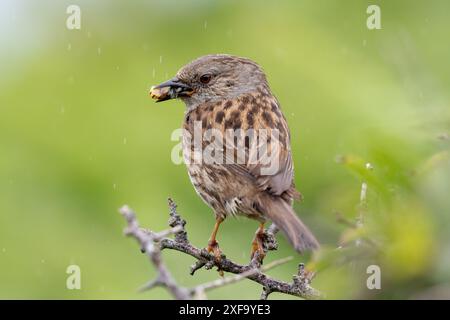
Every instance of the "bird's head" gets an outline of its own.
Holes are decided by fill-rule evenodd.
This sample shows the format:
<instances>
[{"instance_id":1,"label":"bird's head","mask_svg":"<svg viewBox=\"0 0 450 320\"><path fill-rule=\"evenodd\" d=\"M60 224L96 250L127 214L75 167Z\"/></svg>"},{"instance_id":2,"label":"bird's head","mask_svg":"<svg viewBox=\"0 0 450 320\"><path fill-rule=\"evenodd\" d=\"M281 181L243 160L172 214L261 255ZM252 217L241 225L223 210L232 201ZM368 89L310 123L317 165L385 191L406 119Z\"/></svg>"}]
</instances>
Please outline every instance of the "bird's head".
<instances>
[{"instance_id":1,"label":"bird's head","mask_svg":"<svg viewBox=\"0 0 450 320\"><path fill-rule=\"evenodd\" d=\"M269 90L266 78L263 71L256 63L249 59L230 55L220 54L215 55L209 55L201 57L191 62L179 70L175 77L154 87L150 91L150 96L158 102L178 98L182 99L186 104L188 108L190 108L205 102L227 99L231 99L245 93L251 92L257 90Z\"/></svg>"}]
</instances>

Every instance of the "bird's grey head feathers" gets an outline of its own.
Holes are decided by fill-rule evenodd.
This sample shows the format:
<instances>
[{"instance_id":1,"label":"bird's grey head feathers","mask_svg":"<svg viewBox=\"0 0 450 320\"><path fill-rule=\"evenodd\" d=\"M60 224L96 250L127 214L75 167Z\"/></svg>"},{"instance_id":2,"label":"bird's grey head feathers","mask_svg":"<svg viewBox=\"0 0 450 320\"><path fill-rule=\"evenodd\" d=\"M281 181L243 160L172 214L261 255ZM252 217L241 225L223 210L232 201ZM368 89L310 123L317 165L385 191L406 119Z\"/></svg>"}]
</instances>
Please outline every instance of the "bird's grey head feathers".
<instances>
[{"instance_id":1,"label":"bird's grey head feathers","mask_svg":"<svg viewBox=\"0 0 450 320\"><path fill-rule=\"evenodd\" d=\"M180 69L175 77L193 89L193 93L180 98L185 101L188 107L209 101L231 99L244 93L251 92L260 89L268 89L267 81L264 73L258 64L249 59L225 54L219 54L215 55L209 55L198 58Z\"/></svg>"}]
</instances>

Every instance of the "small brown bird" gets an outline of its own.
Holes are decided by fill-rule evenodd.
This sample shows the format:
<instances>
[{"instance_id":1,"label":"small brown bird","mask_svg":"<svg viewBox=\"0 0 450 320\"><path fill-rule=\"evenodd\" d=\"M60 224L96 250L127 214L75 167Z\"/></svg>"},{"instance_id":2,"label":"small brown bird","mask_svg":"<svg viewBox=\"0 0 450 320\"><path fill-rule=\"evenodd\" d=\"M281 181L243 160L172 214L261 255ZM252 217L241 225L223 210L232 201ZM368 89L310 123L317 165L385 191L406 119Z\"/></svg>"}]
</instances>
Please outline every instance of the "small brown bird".
<instances>
[{"instance_id":1,"label":"small brown bird","mask_svg":"<svg viewBox=\"0 0 450 320\"><path fill-rule=\"evenodd\" d=\"M301 253L305 250L318 248L319 244L313 235L297 216L292 207L293 200L299 198L300 194L295 188L293 180L293 166L290 145L290 134L286 120L281 111L279 103L271 91L263 71L256 63L249 59L225 54L202 56L180 69L174 78L152 88L150 94L157 102L177 98L183 100L186 105L183 127L183 151L191 181L200 197L214 210L216 222L208 244L208 251L213 252L218 259L221 253L216 238L219 226L228 216L241 215L257 220L260 224L252 244L252 257L257 251L262 259L264 255L263 245L264 223L269 219L279 227L296 250ZM265 158L259 157L261 144L270 156ZM195 144L195 137L197 128L202 136L200 144ZM214 161L205 156L205 151L214 148L211 157ZM224 141L217 137L228 137L230 131L234 136Z\"/></svg>"}]
</instances>

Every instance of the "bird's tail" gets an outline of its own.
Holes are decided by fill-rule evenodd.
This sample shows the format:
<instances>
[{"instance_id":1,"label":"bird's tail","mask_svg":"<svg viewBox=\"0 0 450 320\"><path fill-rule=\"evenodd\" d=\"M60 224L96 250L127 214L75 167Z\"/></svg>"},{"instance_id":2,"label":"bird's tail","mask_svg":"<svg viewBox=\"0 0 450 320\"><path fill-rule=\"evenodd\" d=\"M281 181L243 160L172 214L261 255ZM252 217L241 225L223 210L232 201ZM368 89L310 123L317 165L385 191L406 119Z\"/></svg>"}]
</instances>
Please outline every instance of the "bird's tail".
<instances>
[{"instance_id":1,"label":"bird's tail","mask_svg":"<svg viewBox=\"0 0 450 320\"><path fill-rule=\"evenodd\" d=\"M315 237L305 224L299 219L291 205L281 198L265 195L261 200L265 213L263 212L275 225L281 229L289 241L293 246L297 252L302 253L306 250L314 250L319 248L319 244Z\"/></svg>"}]
</instances>

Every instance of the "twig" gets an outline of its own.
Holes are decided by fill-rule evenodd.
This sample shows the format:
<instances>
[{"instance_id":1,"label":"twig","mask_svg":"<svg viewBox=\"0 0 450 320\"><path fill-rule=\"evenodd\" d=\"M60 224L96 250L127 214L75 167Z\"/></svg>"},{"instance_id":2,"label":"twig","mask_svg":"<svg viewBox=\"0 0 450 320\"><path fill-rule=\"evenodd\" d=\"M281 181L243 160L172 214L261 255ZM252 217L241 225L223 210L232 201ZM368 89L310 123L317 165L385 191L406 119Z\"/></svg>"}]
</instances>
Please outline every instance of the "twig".
<instances>
[{"instance_id":1,"label":"twig","mask_svg":"<svg viewBox=\"0 0 450 320\"><path fill-rule=\"evenodd\" d=\"M342 215L343 214L339 212L335 212L336 220L339 223L348 226L348 227L353 229L357 228L357 223L354 222Z\"/></svg>"},{"instance_id":2,"label":"twig","mask_svg":"<svg viewBox=\"0 0 450 320\"><path fill-rule=\"evenodd\" d=\"M367 192L368 186L367 182L363 181L361 185L360 198L359 210L357 218L356 225L358 227L362 227L364 223L364 216L367 210ZM366 162L365 168L370 171L374 169L373 168L372 164L368 162L367 164Z\"/></svg>"},{"instance_id":3,"label":"twig","mask_svg":"<svg viewBox=\"0 0 450 320\"><path fill-rule=\"evenodd\" d=\"M345 217L339 212L335 212L337 222L347 226L352 229L356 229L364 227L364 218L367 213L368 209L367 199L368 185L364 180L361 184L360 194L360 198L357 215L354 222L351 220ZM363 242L375 247L378 247L377 243L373 240L367 237L359 237L355 240L355 244L357 247L362 245ZM365 164L365 168L370 171L373 170L373 165L369 162Z\"/></svg>"},{"instance_id":4,"label":"twig","mask_svg":"<svg viewBox=\"0 0 450 320\"><path fill-rule=\"evenodd\" d=\"M274 279L263 272L290 260L291 258L277 260L262 267L260 258L257 253L248 265L240 265L228 259L224 256L219 260L205 250L194 246L190 243L185 229L186 221L178 214L176 204L169 198L169 212L170 216L169 223L171 229L156 233L146 230L140 229L135 214L126 205L119 210L129 223L125 233L134 237L145 251L153 265L157 268L158 274L157 278L143 286L140 290L147 290L159 286L165 286L176 299L202 299L206 297L204 292L245 279L251 280L263 286L265 294L260 297L266 299L273 291L308 299L317 299L322 297L321 293L310 286L312 275L304 269L303 265L293 277L292 283ZM172 249L187 254L197 259L190 271L191 276L197 270L203 267L208 270L216 267L221 271L235 274L236 275L199 285L191 289L178 286L161 259L161 251L165 249ZM264 242L264 251L275 250L278 246L275 237L278 228L273 224L265 233ZM166 238L173 233L174 239Z\"/></svg>"},{"instance_id":5,"label":"twig","mask_svg":"<svg viewBox=\"0 0 450 320\"><path fill-rule=\"evenodd\" d=\"M240 274L220 279L215 280L204 284L199 285L192 289L192 294L200 299L205 298L205 292L209 290L217 288L240 281L259 272L261 272L256 268L250 269ZM271 269L282 264L284 264L292 260L292 257L287 257L287 258L276 260L263 267L262 271L266 271Z\"/></svg>"},{"instance_id":6,"label":"twig","mask_svg":"<svg viewBox=\"0 0 450 320\"><path fill-rule=\"evenodd\" d=\"M171 294L178 300L185 300L190 298L188 291L184 288L178 286L170 272L162 262L160 249L156 242L157 240L151 232L147 232L139 228L139 225L134 212L126 205L120 209L120 213L124 216L128 224L127 228L125 230L125 234L128 236L133 236L145 251L153 265L158 269L158 278L145 286L146 289L152 288L158 285L166 287Z\"/></svg>"}]
</instances>

